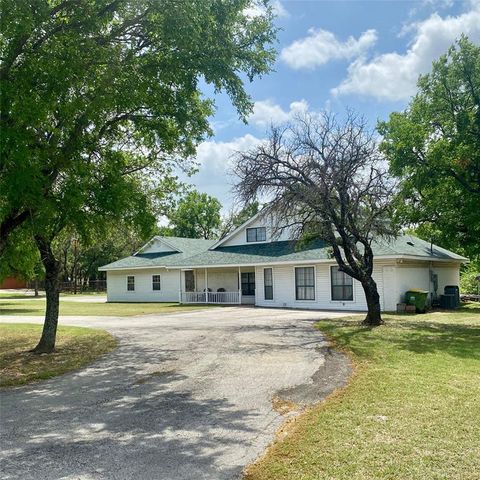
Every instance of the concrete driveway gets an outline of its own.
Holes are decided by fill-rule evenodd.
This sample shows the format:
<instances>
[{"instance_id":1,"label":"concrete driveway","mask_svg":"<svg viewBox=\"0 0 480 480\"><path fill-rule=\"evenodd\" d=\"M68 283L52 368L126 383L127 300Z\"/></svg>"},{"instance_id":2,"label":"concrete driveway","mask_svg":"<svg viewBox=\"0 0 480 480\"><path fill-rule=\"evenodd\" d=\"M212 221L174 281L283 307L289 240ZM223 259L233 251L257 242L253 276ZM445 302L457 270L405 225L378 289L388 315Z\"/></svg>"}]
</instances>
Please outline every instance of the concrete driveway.
<instances>
[{"instance_id":1,"label":"concrete driveway","mask_svg":"<svg viewBox=\"0 0 480 480\"><path fill-rule=\"evenodd\" d=\"M119 338L121 347L84 370L31 386L1 391L1 419L2 457L1 475L3 479L52 479L87 480L120 479L153 480L240 479L243 467L255 460L272 440L284 418L272 408L272 398L276 396L302 405L319 400L335 388L345 383L350 367L344 357L327 349L320 333L311 327L316 319L345 315L338 313L231 307L160 316L63 318L60 323L105 328ZM40 321L38 317L2 317L2 321Z\"/></svg>"}]
</instances>

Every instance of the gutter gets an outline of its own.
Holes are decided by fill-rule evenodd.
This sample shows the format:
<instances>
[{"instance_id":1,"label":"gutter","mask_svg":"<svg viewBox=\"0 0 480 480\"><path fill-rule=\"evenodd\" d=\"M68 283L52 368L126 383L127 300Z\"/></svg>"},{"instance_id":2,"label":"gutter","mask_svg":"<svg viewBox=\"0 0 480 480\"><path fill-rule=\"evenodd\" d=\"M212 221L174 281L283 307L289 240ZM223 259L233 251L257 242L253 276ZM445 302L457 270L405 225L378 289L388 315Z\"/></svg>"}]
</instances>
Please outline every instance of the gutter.
<instances>
[{"instance_id":1,"label":"gutter","mask_svg":"<svg viewBox=\"0 0 480 480\"><path fill-rule=\"evenodd\" d=\"M170 266L162 265L149 266L131 267L116 267L110 268L100 267L98 271L111 271L134 270L155 269L164 268L168 270L183 270L205 268L223 268L246 267L264 265L292 265L315 264L336 264L335 259L329 259L292 260L284 261L268 261L229 264L207 265L174 265ZM466 263L470 261L463 257L455 259L433 259L429 257L402 255L387 255L383 256L378 256L374 257L374 261L385 260L394 260L401 264L405 260L409 260L426 261L444 263Z\"/></svg>"}]
</instances>

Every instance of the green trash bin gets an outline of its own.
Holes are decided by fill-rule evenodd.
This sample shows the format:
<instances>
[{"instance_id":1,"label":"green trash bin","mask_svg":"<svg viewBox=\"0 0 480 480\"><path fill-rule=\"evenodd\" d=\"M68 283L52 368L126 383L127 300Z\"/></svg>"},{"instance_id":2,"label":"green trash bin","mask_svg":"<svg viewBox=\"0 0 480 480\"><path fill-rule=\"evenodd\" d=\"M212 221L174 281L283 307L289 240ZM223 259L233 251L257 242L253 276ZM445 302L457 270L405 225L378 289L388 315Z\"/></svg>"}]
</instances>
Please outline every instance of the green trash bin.
<instances>
[{"instance_id":1,"label":"green trash bin","mask_svg":"<svg viewBox=\"0 0 480 480\"><path fill-rule=\"evenodd\" d=\"M406 292L405 297L405 303L408 305L415 305L417 313L425 313L426 309L428 295L428 291L413 289Z\"/></svg>"}]
</instances>

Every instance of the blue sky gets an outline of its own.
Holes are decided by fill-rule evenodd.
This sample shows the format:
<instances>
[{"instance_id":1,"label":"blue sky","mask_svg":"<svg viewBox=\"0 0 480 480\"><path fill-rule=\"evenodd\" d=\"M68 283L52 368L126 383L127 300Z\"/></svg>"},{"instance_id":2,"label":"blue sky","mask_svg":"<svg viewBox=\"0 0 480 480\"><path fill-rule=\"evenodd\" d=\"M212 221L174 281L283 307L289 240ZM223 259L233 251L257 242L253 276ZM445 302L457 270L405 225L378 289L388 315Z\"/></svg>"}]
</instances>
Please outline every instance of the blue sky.
<instances>
[{"instance_id":1,"label":"blue sky","mask_svg":"<svg viewBox=\"0 0 480 480\"><path fill-rule=\"evenodd\" d=\"M461 33L466 33L474 43L480 43L480 0L458 0L376 1L270 0L278 14L276 22L281 29L276 46L278 56L272 73L245 86L256 105L247 125L241 122L225 94L216 97L217 112L211 120L215 135L199 146L196 160L199 164L199 172L188 180L199 190L217 197L227 210L232 203L231 185L236 181L229 174L233 151L254 147L265 137L270 123L286 122L298 112L328 109L341 114L348 107L362 113L374 126L378 119L386 119L390 112L403 109L415 91L415 84L419 74L428 72L432 61L445 51Z\"/></svg>"}]
</instances>

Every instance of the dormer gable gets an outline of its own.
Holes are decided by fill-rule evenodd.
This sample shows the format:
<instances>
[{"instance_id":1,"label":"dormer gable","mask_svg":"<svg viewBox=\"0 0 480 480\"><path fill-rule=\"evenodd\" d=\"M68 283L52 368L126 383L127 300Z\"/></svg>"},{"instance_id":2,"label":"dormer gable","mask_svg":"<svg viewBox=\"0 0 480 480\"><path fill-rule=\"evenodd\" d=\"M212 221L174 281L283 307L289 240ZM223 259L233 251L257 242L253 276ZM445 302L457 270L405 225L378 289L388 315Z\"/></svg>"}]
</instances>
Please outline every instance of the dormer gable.
<instances>
[{"instance_id":1,"label":"dormer gable","mask_svg":"<svg viewBox=\"0 0 480 480\"><path fill-rule=\"evenodd\" d=\"M162 253L166 252L177 253L183 252L178 247L174 246L168 242L165 237L154 236L154 237L137 251L134 255L152 253Z\"/></svg>"},{"instance_id":2,"label":"dormer gable","mask_svg":"<svg viewBox=\"0 0 480 480\"><path fill-rule=\"evenodd\" d=\"M209 250L213 250L219 247L260 244L277 241L290 240L292 239L288 229L282 230L278 230L278 223L268 209L263 209L255 215L238 227L225 237L214 244Z\"/></svg>"}]
</instances>

